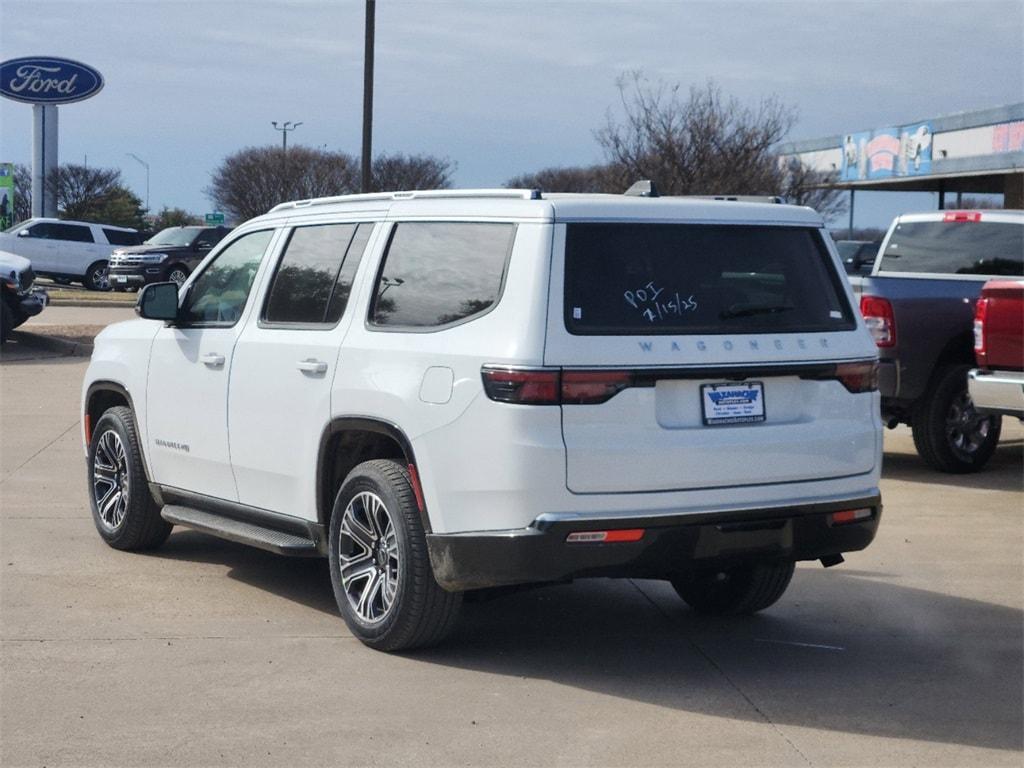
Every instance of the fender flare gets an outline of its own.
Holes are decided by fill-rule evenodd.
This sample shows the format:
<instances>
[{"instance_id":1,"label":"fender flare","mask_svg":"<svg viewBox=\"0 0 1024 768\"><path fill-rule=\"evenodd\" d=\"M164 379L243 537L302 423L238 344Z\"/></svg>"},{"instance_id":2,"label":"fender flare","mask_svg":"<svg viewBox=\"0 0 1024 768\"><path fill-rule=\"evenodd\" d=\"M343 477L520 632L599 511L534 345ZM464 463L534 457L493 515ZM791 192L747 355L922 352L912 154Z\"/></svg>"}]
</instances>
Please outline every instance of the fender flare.
<instances>
[{"instance_id":1,"label":"fender flare","mask_svg":"<svg viewBox=\"0 0 1024 768\"><path fill-rule=\"evenodd\" d=\"M345 416L332 419L322 432L319 443L316 473L316 510L318 523L325 526L334 500L327 497L328 490L325 486L325 463L327 456L327 449L331 438L337 433L348 430L365 431L383 435L395 441L402 451L407 464L418 468L411 442L399 426L389 421L377 417L361 416ZM428 534L432 532L429 516L425 501L420 506L420 514L424 532ZM422 492L418 492L418 501L422 499Z\"/></svg>"}]
</instances>

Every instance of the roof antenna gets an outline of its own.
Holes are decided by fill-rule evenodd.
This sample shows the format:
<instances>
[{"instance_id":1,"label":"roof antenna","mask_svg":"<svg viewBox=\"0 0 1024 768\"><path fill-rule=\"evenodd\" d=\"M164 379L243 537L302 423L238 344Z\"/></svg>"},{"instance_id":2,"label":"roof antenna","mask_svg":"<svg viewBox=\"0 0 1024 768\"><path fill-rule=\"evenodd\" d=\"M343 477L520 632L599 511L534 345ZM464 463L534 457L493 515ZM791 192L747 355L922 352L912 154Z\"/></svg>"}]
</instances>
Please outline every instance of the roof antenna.
<instances>
[{"instance_id":1,"label":"roof antenna","mask_svg":"<svg viewBox=\"0 0 1024 768\"><path fill-rule=\"evenodd\" d=\"M649 198L659 197L658 191L654 182L650 180L640 180L631 185L623 194L628 196L651 197Z\"/></svg>"}]
</instances>

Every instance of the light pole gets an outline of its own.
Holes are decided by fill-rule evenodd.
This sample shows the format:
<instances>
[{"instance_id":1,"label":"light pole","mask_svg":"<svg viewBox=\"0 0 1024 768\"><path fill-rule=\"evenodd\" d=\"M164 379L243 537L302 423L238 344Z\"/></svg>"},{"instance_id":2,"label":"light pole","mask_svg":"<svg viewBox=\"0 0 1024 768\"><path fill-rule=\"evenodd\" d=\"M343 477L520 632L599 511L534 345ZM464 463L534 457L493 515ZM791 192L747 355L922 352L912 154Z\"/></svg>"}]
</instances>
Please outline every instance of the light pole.
<instances>
[{"instance_id":1,"label":"light pole","mask_svg":"<svg viewBox=\"0 0 1024 768\"><path fill-rule=\"evenodd\" d=\"M365 17L364 60L364 80L361 171L361 192L366 193L371 192L372 180L371 157L373 96L375 28L375 0L366 0Z\"/></svg>"},{"instance_id":2,"label":"light pole","mask_svg":"<svg viewBox=\"0 0 1024 768\"><path fill-rule=\"evenodd\" d=\"M138 162L145 168L146 174L146 195L145 202L147 214L149 213L150 179L150 167L148 163L134 153L129 152L125 154L131 157Z\"/></svg>"},{"instance_id":3,"label":"light pole","mask_svg":"<svg viewBox=\"0 0 1024 768\"><path fill-rule=\"evenodd\" d=\"M294 131L298 127L303 124L302 121L293 123L290 121L286 121L279 126L277 121L272 121L272 125L274 128L282 133L282 146L283 152L287 152L287 136L290 131Z\"/></svg>"}]
</instances>

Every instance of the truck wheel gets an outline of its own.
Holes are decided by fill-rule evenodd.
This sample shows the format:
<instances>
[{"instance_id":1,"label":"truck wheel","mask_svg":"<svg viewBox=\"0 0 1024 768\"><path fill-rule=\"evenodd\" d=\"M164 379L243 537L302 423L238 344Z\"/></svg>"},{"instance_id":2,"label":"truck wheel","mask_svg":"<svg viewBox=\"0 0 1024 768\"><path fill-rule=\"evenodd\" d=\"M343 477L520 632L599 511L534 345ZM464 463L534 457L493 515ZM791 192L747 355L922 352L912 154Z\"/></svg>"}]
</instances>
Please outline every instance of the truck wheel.
<instances>
[{"instance_id":1,"label":"truck wheel","mask_svg":"<svg viewBox=\"0 0 1024 768\"><path fill-rule=\"evenodd\" d=\"M8 304L6 297L0 295L0 344L6 343L12 330L15 326L14 314Z\"/></svg>"},{"instance_id":2,"label":"truck wheel","mask_svg":"<svg viewBox=\"0 0 1024 768\"><path fill-rule=\"evenodd\" d=\"M123 405L107 410L94 427L88 451L89 499L95 525L101 537L113 548L124 550L139 550L155 548L165 541L173 527L160 516L159 508L149 491L132 411Z\"/></svg>"},{"instance_id":3,"label":"truck wheel","mask_svg":"<svg viewBox=\"0 0 1024 768\"><path fill-rule=\"evenodd\" d=\"M752 565L723 570L686 574L675 577L670 581L678 595L696 612L709 615L748 614L762 610L774 604L786 590L794 573L795 563L791 561Z\"/></svg>"},{"instance_id":4,"label":"truck wheel","mask_svg":"<svg viewBox=\"0 0 1024 768\"><path fill-rule=\"evenodd\" d=\"M86 271L82 281L83 286L89 290L98 291L109 291L110 287L108 275L108 261L99 261L90 265Z\"/></svg>"},{"instance_id":5,"label":"truck wheel","mask_svg":"<svg viewBox=\"0 0 1024 768\"><path fill-rule=\"evenodd\" d=\"M943 367L938 371L932 385L923 402L916 408L912 421L912 430L916 450L928 464L939 471L958 474L976 472L983 468L996 448L1001 430L1001 416L982 414L976 410L968 392L967 379L968 364Z\"/></svg>"},{"instance_id":6,"label":"truck wheel","mask_svg":"<svg viewBox=\"0 0 1024 768\"><path fill-rule=\"evenodd\" d=\"M433 645L441 641L454 627L463 594L444 591L434 579L428 555L425 535L407 470L399 463L389 460L373 460L357 465L345 480L334 504L329 533L329 561L332 585L340 611L353 635L370 647L385 651L405 650Z\"/></svg>"}]
</instances>

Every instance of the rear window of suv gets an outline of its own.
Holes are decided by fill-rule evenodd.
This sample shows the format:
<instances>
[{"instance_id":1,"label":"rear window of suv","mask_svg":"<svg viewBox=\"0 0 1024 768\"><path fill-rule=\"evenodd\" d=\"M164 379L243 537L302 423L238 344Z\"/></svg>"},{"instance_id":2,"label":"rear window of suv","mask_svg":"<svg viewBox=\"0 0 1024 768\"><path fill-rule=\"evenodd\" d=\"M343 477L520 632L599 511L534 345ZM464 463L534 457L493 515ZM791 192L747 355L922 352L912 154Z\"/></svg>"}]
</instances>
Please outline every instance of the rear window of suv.
<instances>
[{"instance_id":1,"label":"rear window of suv","mask_svg":"<svg viewBox=\"0 0 1024 768\"><path fill-rule=\"evenodd\" d=\"M1021 276L1024 272L1024 225L1005 222L988 222L983 221L944 221L904 222L897 224L885 248L879 271L950 274L968 274L1000 276Z\"/></svg>"},{"instance_id":2,"label":"rear window of suv","mask_svg":"<svg viewBox=\"0 0 1024 768\"><path fill-rule=\"evenodd\" d=\"M842 331L856 327L842 284L818 231L814 228L742 225L568 223L565 252L565 324L570 333L582 335L776 333Z\"/></svg>"}]
</instances>

